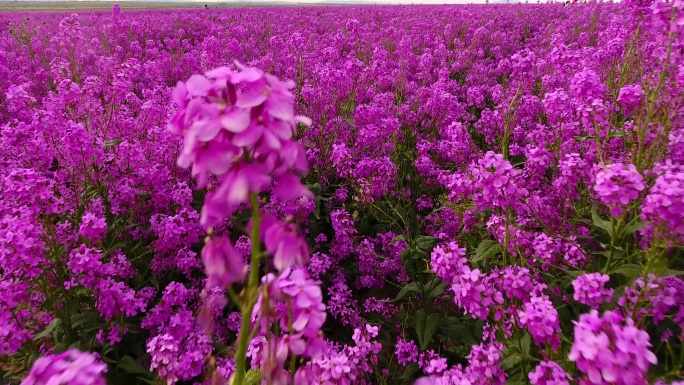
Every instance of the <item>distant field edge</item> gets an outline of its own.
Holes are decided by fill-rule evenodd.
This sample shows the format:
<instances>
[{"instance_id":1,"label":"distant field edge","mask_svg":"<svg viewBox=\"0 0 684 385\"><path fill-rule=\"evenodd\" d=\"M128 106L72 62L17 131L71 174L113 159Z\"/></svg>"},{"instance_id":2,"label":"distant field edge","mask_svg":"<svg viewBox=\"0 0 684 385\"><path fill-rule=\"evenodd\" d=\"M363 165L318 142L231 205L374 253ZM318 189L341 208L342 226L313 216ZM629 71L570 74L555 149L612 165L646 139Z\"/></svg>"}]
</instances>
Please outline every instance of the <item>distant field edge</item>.
<instances>
[{"instance_id":1,"label":"distant field edge","mask_svg":"<svg viewBox=\"0 0 684 385\"><path fill-rule=\"evenodd\" d=\"M373 4L340 3L335 2L315 3L299 3L295 2L287 3L270 3L262 2L258 3L250 2L198 2L148 1L124 1L120 2L112 1L0 1L0 12L47 12L101 10L110 10L114 4L119 4L123 10L171 9L204 9L206 4L210 9L219 8L241 8L286 6L290 7L313 6L328 6L371 5Z\"/></svg>"}]
</instances>

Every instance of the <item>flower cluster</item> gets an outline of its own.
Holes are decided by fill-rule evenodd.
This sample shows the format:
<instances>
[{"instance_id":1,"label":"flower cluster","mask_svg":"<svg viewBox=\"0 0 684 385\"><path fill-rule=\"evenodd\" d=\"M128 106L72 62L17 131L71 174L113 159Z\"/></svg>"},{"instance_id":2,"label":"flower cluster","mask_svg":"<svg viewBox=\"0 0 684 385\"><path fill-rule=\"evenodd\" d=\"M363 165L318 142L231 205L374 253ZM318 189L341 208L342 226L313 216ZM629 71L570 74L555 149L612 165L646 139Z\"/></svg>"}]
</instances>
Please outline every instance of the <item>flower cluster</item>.
<instances>
[{"instance_id":1,"label":"flower cluster","mask_svg":"<svg viewBox=\"0 0 684 385\"><path fill-rule=\"evenodd\" d=\"M525 303L523 309L519 313L519 323L530 331L535 342L540 345L544 343L549 343L552 348L557 348L560 344L560 329L558 313L551 302L548 297L532 295L529 301Z\"/></svg>"},{"instance_id":2,"label":"flower cluster","mask_svg":"<svg viewBox=\"0 0 684 385\"><path fill-rule=\"evenodd\" d=\"M449 280L457 274L462 266L464 266L467 261L463 256L465 255L465 249L460 247L454 242L450 242L449 244L443 245L438 245L432 250L430 264L431 268L435 273L435 275L446 281Z\"/></svg>"},{"instance_id":3,"label":"flower cluster","mask_svg":"<svg viewBox=\"0 0 684 385\"><path fill-rule=\"evenodd\" d=\"M528 376L531 384L536 385L569 385L572 379L570 375L563 370L555 361L543 361L538 365L537 365L534 371L529 373Z\"/></svg>"},{"instance_id":4,"label":"flower cluster","mask_svg":"<svg viewBox=\"0 0 684 385\"><path fill-rule=\"evenodd\" d=\"M397 360L400 365L405 366L411 362L416 362L418 359L418 347L411 341L398 340L396 346L396 352Z\"/></svg>"},{"instance_id":5,"label":"flower cluster","mask_svg":"<svg viewBox=\"0 0 684 385\"><path fill-rule=\"evenodd\" d=\"M637 108L638 108L645 94L642 88L637 84L633 84L622 87L619 92L618 99L624 109L626 114L630 114Z\"/></svg>"},{"instance_id":6,"label":"flower cluster","mask_svg":"<svg viewBox=\"0 0 684 385\"><path fill-rule=\"evenodd\" d=\"M609 282L610 278L608 275L599 273L583 274L572 281L574 292L573 298L577 301L596 309L604 302L610 302L615 290L606 288L605 285Z\"/></svg>"},{"instance_id":7,"label":"flower cluster","mask_svg":"<svg viewBox=\"0 0 684 385\"><path fill-rule=\"evenodd\" d=\"M658 177L645 198L641 210L643 219L650 222L655 226L663 226L667 228L667 231L675 234L679 236L684 236L684 172L666 172L665 174Z\"/></svg>"},{"instance_id":8,"label":"flower cluster","mask_svg":"<svg viewBox=\"0 0 684 385\"><path fill-rule=\"evenodd\" d=\"M657 358L649 349L651 345L649 335L636 327L631 319L625 319L617 313L606 311L601 318L595 309L589 313L581 314L579 321L575 322L574 335L574 342L569 356L570 360L576 362L578 368L592 384L621 384L642 383L646 381L646 374L650 365L657 363Z\"/></svg>"},{"instance_id":9,"label":"flower cluster","mask_svg":"<svg viewBox=\"0 0 684 385\"><path fill-rule=\"evenodd\" d=\"M604 204L610 206L612 215L616 217L620 216L628 204L638 198L640 194L645 188L643 177L637 170L633 164L628 164L616 163L608 166L596 174L596 180L594 189L600 201Z\"/></svg>"},{"instance_id":10,"label":"flower cluster","mask_svg":"<svg viewBox=\"0 0 684 385\"><path fill-rule=\"evenodd\" d=\"M219 224L237 210L240 205L247 202L250 195L265 191L275 179L274 195L279 199L291 200L311 193L288 171L307 171L305 152L300 144L292 139L296 123L311 124L310 119L294 115L292 82L283 82L254 68L240 67L240 72L221 67L207 72L203 75L193 75L186 83L180 82L174 90L173 99L180 109L170 120L169 127L184 138L183 148L178 158L178 165L185 168L192 166L192 175L196 177L201 188L215 180L216 186L207 195L202 212L201 223L207 228Z\"/></svg>"},{"instance_id":11,"label":"flower cluster","mask_svg":"<svg viewBox=\"0 0 684 385\"><path fill-rule=\"evenodd\" d=\"M103 377L107 370L107 366L98 359L95 355L88 353L84 353L77 350L69 350L60 354L45 356L37 359L27 377L22 381L21 385L64 385L68 384L81 385L105 385L106 383Z\"/></svg>"}]
</instances>

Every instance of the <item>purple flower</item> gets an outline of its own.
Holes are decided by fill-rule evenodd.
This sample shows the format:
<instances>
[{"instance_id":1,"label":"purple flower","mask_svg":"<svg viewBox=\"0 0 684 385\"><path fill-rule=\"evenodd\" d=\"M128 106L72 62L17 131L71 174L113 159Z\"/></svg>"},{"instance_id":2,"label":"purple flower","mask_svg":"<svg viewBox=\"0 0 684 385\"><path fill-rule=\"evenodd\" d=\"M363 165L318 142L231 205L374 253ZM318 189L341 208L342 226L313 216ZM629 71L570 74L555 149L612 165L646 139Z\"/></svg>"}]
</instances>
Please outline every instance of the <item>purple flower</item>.
<instances>
[{"instance_id":1,"label":"purple flower","mask_svg":"<svg viewBox=\"0 0 684 385\"><path fill-rule=\"evenodd\" d=\"M460 248L456 242L451 242L444 245L437 245L433 250L431 254L430 267L434 271L436 276L441 278L445 282L450 282L461 269L467 261L463 256L465 255L465 248Z\"/></svg>"},{"instance_id":2,"label":"purple flower","mask_svg":"<svg viewBox=\"0 0 684 385\"><path fill-rule=\"evenodd\" d=\"M234 247L230 239L223 237L213 237L205 246L202 250L202 260L205 266L206 272L208 279L207 286L213 286L217 285L226 286L235 283L239 283L243 281L245 276L245 264L242 256Z\"/></svg>"},{"instance_id":3,"label":"purple flower","mask_svg":"<svg viewBox=\"0 0 684 385\"><path fill-rule=\"evenodd\" d=\"M179 358L178 354L179 350L179 344L172 335L164 334L152 338L147 344L147 351L151 356L152 360L150 368L151 371L156 371L160 378L164 379L167 383L173 385L178 381L178 376Z\"/></svg>"},{"instance_id":4,"label":"purple flower","mask_svg":"<svg viewBox=\"0 0 684 385\"><path fill-rule=\"evenodd\" d=\"M309 249L307 244L303 238L298 234L293 224L280 222L272 216L267 216L262 221L260 231L267 250L273 257L274 265L280 272L292 266L293 264L302 265L309 261Z\"/></svg>"},{"instance_id":5,"label":"purple flower","mask_svg":"<svg viewBox=\"0 0 684 385\"><path fill-rule=\"evenodd\" d=\"M609 282L610 278L608 275L597 273L592 273L579 276L572 283L574 290L574 299L597 310L601 303L610 301L613 295L614 291L613 289L606 289L605 284Z\"/></svg>"},{"instance_id":6,"label":"purple flower","mask_svg":"<svg viewBox=\"0 0 684 385\"><path fill-rule=\"evenodd\" d=\"M396 349L395 353L397 357L397 360L400 365L405 366L411 362L416 362L418 359L418 348L416 344L412 341L406 341L399 339L396 344Z\"/></svg>"},{"instance_id":7,"label":"purple flower","mask_svg":"<svg viewBox=\"0 0 684 385\"><path fill-rule=\"evenodd\" d=\"M281 201L312 194L287 171L307 171L305 153L301 145L291 139L297 123L312 124L310 119L294 115L294 96L290 91L294 86L293 81L283 82L254 68L249 68L238 64L239 71L233 71L225 66L209 71L204 75L192 75L186 83L179 83L173 92L173 99L180 108L169 122L170 129L184 137L183 148L178 158L178 165L184 168L192 167L192 175L197 177L200 187L206 186L212 176L217 176L220 186L209 193L202 211L202 224L207 228L215 225L233 214L240 204L247 202L250 194L262 192L270 186L273 177L278 177L275 192Z\"/></svg>"},{"instance_id":8,"label":"purple flower","mask_svg":"<svg viewBox=\"0 0 684 385\"><path fill-rule=\"evenodd\" d=\"M319 335L322 326L326 319L326 311L319 282L310 279L306 270L301 267L294 267L285 270L279 275L270 274L263 278L262 282L269 285L269 297L267 302L262 294L254 309L252 316L253 321L260 321L260 326L264 333L268 333L269 328L273 322L278 321L282 330L290 330L307 338L307 342L313 342ZM307 344L307 351L312 352L311 346ZM259 315L270 314L268 319Z\"/></svg>"},{"instance_id":9,"label":"purple flower","mask_svg":"<svg viewBox=\"0 0 684 385\"><path fill-rule=\"evenodd\" d=\"M532 294L530 300L524 304L523 309L518 312L519 322L522 326L525 326L531 334L536 344L540 346L545 343L549 343L555 350L560 344L560 323L558 313L550 299L546 295L539 296Z\"/></svg>"},{"instance_id":10,"label":"purple flower","mask_svg":"<svg viewBox=\"0 0 684 385\"><path fill-rule=\"evenodd\" d=\"M617 163L608 166L597 173L594 188L598 198L602 203L611 207L611 214L616 217L621 215L626 206L631 202L638 198L641 191L645 189L643 178L634 165L632 164L625 165L621 163Z\"/></svg>"},{"instance_id":11,"label":"purple flower","mask_svg":"<svg viewBox=\"0 0 684 385\"><path fill-rule=\"evenodd\" d=\"M223 220L233 214L237 209L239 205L247 201L251 193L257 193L267 188L270 184L272 179L267 170L264 166L255 164L239 164L233 166L231 170L220 177L220 184L218 188L208 193L202 211L201 222L207 228L217 225Z\"/></svg>"},{"instance_id":12,"label":"purple flower","mask_svg":"<svg viewBox=\"0 0 684 385\"><path fill-rule=\"evenodd\" d=\"M107 370L107 366L99 361L94 354L85 353L72 349L60 354L45 356L38 359L33 365L27 378L22 381L20 385L106 385L103 375Z\"/></svg>"},{"instance_id":13,"label":"purple flower","mask_svg":"<svg viewBox=\"0 0 684 385\"><path fill-rule=\"evenodd\" d=\"M652 222L663 235L667 236L684 237L684 172L673 172L668 170L664 174L659 176L645 198L641 209L642 215L642 219Z\"/></svg>"},{"instance_id":14,"label":"purple flower","mask_svg":"<svg viewBox=\"0 0 684 385\"><path fill-rule=\"evenodd\" d=\"M79 228L80 235L93 241L99 241L104 234L105 234L107 230L107 226L105 218L99 217L94 214L90 212L86 212L82 218L81 224Z\"/></svg>"},{"instance_id":15,"label":"purple flower","mask_svg":"<svg viewBox=\"0 0 684 385\"><path fill-rule=\"evenodd\" d=\"M600 319L596 310L592 310L590 313L582 314L579 321L575 322L574 335L574 342L568 358L576 363L579 370L586 375L591 384L615 384L620 385L627 384L642 383L646 381L646 374L650 365L657 363L657 357L648 349L651 345L647 333L636 328L631 318L625 320L619 314L608 311Z\"/></svg>"},{"instance_id":16,"label":"purple flower","mask_svg":"<svg viewBox=\"0 0 684 385\"><path fill-rule=\"evenodd\" d=\"M535 369L534 371L529 373L528 376L532 385L569 385L569 381L572 379L570 375L563 370L555 361L542 361Z\"/></svg>"},{"instance_id":17,"label":"purple flower","mask_svg":"<svg viewBox=\"0 0 684 385\"><path fill-rule=\"evenodd\" d=\"M628 115L632 113L635 109L639 108L640 105L645 95L645 93L641 86L637 84L630 84L632 85L627 85L621 88L617 99L622 105L626 114Z\"/></svg>"},{"instance_id":18,"label":"purple flower","mask_svg":"<svg viewBox=\"0 0 684 385\"><path fill-rule=\"evenodd\" d=\"M427 374L439 374L444 372L447 368L447 362L445 358L441 357L431 350L430 350L423 353L420 357L418 363L420 368Z\"/></svg>"}]
</instances>

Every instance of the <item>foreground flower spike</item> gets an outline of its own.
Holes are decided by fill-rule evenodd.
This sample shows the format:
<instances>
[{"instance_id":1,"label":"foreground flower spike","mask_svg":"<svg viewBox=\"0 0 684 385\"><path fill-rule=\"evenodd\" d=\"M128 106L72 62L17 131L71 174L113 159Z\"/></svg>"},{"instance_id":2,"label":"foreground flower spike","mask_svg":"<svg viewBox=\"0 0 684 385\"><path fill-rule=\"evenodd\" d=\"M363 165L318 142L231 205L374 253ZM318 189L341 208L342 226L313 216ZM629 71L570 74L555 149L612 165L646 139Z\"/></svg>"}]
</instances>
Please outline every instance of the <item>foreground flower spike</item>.
<instances>
[{"instance_id":1,"label":"foreground flower spike","mask_svg":"<svg viewBox=\"0 0 684 385\"><path fill-rule=\"evenodd\" d=\"M192 173L200 187L217 184L207 193L200 222L207 228L213 228L232 216L239 206L249 202L251 209L251 220L247 226L250 236L251 257L249 269L245 268L243 257L227 237L210 235L202 251L202 258L207 276L207 291L219 286L233 291L232 285L245 283L247 269L250 275L240 296L231 295L241 310L241 321L235 358L236 363L233 384L241 385L245 379L247 350L255 336L251 324L261 322L259 338L268 337L259 364L261 376L265 382L282 383L287 381L286 361L289 356L312 356L320 353L320 330L326 318L320 282L310 280L303 266L309 259L309 248L294 224L280 221L275 215L262 213L259 194L273 186L272 197L280 203L288 203L303 197L310 202L314 196L293 173L307 171L307 165L301 145L293 139L296 123L312 124L309 119L294 115L293 81L283 82L254 68L238 65L238 72L222 66L203 75L193 75L184 83L179 83L172 96L179 109L168 125L184 138L183 148L178 158L178 165L185 168L192 166ZM259 280L263 242L279 275L270 274ZM205 331L213 330L208 308L203 308L200 319ZM279 321L280 333L271 331L275 315ZM273 300L281 301L276 309ZM213 305L208 300L204 307Z\"/></svg>"},{"instance_id":2,"label":"foreground flower spike","mask_svg":"<svg viewBox=\"0 0 684 385\"><path fill-rule=\"evenodd\" d=\"M245 267L242 255L235 249L230 240L224 237L215 237L206 244L202 251L202 260L206 268L208 281L207 286L227 286L233 283L241 283L245 277Z\"/></svg>"},{"instance_id":3,"label":"foreground flower spike","mask_svg":"<svg viewBox=\"0 0 684 385\"><path fill-rule=\"evenodd\" d=\"M311 194L298 179L287 173L307 171L305 153L301 145L292 139L297 123L311 125L311 119L294 115L294 96L290 91L294 86L293 82L284 82L255 68L250 68L237 64L239 70L235 71L224 66L207 72L203 75L193 75L185 83L179 82L173 93L173 99L179 109L169 122L170 129L184 137L183 148L178 158L178 165L184 168L191 167L192 175L196 177L201 188L215 180L219 186L209 192L202 213L201 221L206 228L219 224L236 210L239 205L248 201L250 194L257 194L269 188L275 179L275 193L280 199L291 200Z\"/></svg>"},{"instance_id":4,"label":"foreground flower spike","mask_svg":"<svg viewBox=\"0 0 684 385\"><path fill-rule=\"evenodd\" d=\"M639 383L646 383L646 374L651 364L657 364L657 358L649 349L651 345L649 335L636 327L631 319L625 319L618 313L606 311L600 319L597 310L593 310L589 313L581 315L579 322L575 321L574 340L570 354L569 359L576 362L578 368L592 384L612 384L623 385Z\"/></svg>"},{"instance_id":5,"label":"foreground flower spike","mask_svg":"<svg viewBox=\"0 0 684 385\"><path fill-rule=\"evenodd\" d=\"M99 361L93 354L89 353L81 352L77 350L69 350L60 354L44 356L36 360L27 378L22 381L20 385L107 385L103 377L102 377L107 370L107 366Z\"/></svg>"}]
</instances>

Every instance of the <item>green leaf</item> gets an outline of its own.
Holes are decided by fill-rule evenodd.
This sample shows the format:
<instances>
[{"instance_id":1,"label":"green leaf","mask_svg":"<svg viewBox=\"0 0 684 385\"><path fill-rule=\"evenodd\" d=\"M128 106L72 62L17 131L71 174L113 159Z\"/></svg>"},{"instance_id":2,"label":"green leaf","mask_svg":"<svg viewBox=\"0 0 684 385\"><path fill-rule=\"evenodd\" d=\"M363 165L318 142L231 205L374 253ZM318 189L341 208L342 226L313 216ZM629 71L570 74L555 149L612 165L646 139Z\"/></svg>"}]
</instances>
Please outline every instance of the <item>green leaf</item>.
<instances>
[{"instance_id":1,"label":"green leaf","mask_svg":"<svg viewBox=\"0 0 684 385\"><path fill-rule=\"evenodd\" d=\"M648 273L652 273L658 277L676 276L684 274L684 272L676 270L670 269L663 263L662 265L656 263L654 267L653 265Z\"/></svg>"},{"instance_id":2,"label":"green leaf","mask_svg":"<svg viewBox=\"0 0 684 385\"><path fill-rule=\"evenodd\" d=\"M33 339L35 341L39 340L48 336L59 326L61 326L62 321L58 318L54 318L46 327L45 329L34 336Z\"/></svg>"},{"instance_id":3,"label":"green leaf","mask_svg":"<svg viewBox=\"0 0 684 385\"><path fill-rule=\"evenodd\" d=\"M506 380L506 384L509 385L525 385L528 383L525 381L520 379L520 373L519 373L512 379L510 378Z\"/></svg>"},{"instance_id":4,"label":"green leaf","mask_svg":"<svg viewBox=\"0 0 684 385\"><path fill-rule=\"evenodd\" d=\"M588 139L592 139L595 137L591 136L574 136L574 139L578 142L580 143Z\"/></svg>"},{"instance_id":5,"label":"green leaf","mask_svg":"<svg viewBox=\"0 0 684 385\"><path fill-rule=\"evenodd\" d=\"M514 350L509 350L508 353L509 353L504 360L501 365L501 369L508 370L512 368L518 364L522 361L522 359L519 353Z\"/></svg>"},{"instance_id":6,"label":"green leaf","mask_svg":"<svg viewBox=\"0 0 684 385\"><path fill-rule=\"evenodd\" d=\"M582 270L565 270L565 273L570 276L575 278L580 276L586 274L586 272Z\"/></svg>"},{"instance_id":7,"label":"green leaf","mask_svg":"<svg viewBox=\"0 0 684 385\"><path fill-rule=\"evenodd\" d=\"M125 242L118 242L112 246L107 248L107 252L115 251L115 250L124 248L128 244Z\"/></svg>"},{"instance_id":8,"label":"green leaf","mask_svg":"<svg viewBox=\"0 0 684 385\"><path fill-rule=\"evenodd\" d=\"M471 260L471 262L476 263L480 263L485 261L489 259L502 251L500 244L492 240L486 239L481 242L476 250L475 255Z\"/></svg>"},{"instance_id":9,"label":"green leaf","mask_svg":"<svg viewBox=\"0 0 684 385\"><path fill-rule=\"evenodd\" d=\"M421 291L417 282L411 282L403 287L398 294L394 301L397 301L403 299L408 293L412 292L417 293L421 293Z\"/></svg>"},{"instance_id":10,"label":"green leaf","mask_svg":"<svg viewBox=\"0 0 684 385\"><path fill-rule=\"evenodd\" d=\"M55 345L53 349L53 353L61 353L67 350L68 350L69 346L64 342L59 342L59 343Z\"/></svg>"},{"instance_id":11,"label":"green leaf","mask_svg":"<svg viewBox=\"0 0 684 385\"><path fill-rule=\"evenodd\" d=\"M600 218L595 208L593 206L591 210L592 220L593 224L597 227L602 229L606 231L609 235L612 234L612 225L610 221L607 221Z\"/></svg>"},{"instance_id":12,"label":"green leaf","mask_svg":"<svg viewBox=\"0 0 684 385\"><path fill-rule=\"evenodd\" d=\"M401 259L403 264L406 269L407 273L411 278L415 277L416 271L415 264L412 259L412 250L410 249L405 249L400 253Z\"/></svg>"},{"instance_id":13,"label":"green leaf","mask_svg":"<svg viewBox=\"0 0 684 385\"><path fill-rule=\"evenodd\" d=\"M440 320L435 314L429 314L429 315L422 310L416 311L414 322L415 320L415 329L418 336L421 351L425 350L431 341L434 335L439 328Z\"/></svg>"},{"instance_id":14,"label":"green leaf","mask_svg":"<svg viewBox=\"0 0 684 385\"><path fill-rule=\"evenodd\" d=\"M75 316L71 317L72 323L71 327L75 329L79 328L80 326L90 322L93 322L97 320L99 316L97 312L93 311L83 313L74 315Z\"/></svg>"},{"instance_id":15,"label":"green leaf","mask_svg":"<svg viewBox=\"0 0 684 385\"><path fill-rule=\"evenodd\" d=\"M119 144L124 140L122 139L117 139L113 140L105 142L104 147L106 148L110 148L115 146Z\"/></svg>"},{"instance_id":16,"label":"green leaf","mask_svg":"<svg viewBox=\"0 0 684 385\"><path fill-rule=\"evenodd\" d=\"M529 333L524 333L520 340L520 345L523 358L524 357L528 357L529 355L530 348L531 344L531 338Z\"/></svg>"},{"instance_id":17,"label":"green leaf","mask_svg":"<svg viewBox=\"0 0 684 385\"><path fill-rule=\"evenodd\" d=\"M68 346L68 349L74 349L83 350L82 347L82 341L80 340L76 340Z\"/></svg>"},{"instance_id":18,"label":"green leaf","mask_svg":"<svg viewBox=\"0 0 684 385\"><path fill-rule=\"evenodd\" d=\"M419 264L422 260L425 255L427 255L423 251L415 249L407 249L401 252L401 256L402 262L406 268L407 272L411 278L415 278L419 270Z\"/></svg>"},{"instance_id":19,"label":"green leaf","mask_svg":"<svg viewBox=\"0 0 684 385\"><path fill-rule=\"evenodd\" d=\"M306 184L305 186L312 192L316 195L321 192L321 187L320 183L317 182L313 184Z\"/></svg>"},{"instance_id":20,"label":"green leaf","mask_svg":"<svg viewBox=\"0 0 684 385\"><path fill-rule=\"evenodd\" d=\"M636 221L636 222L630 225L623 229L623 236L627 236L632 234L637 231L644 228L645 227L649 224L649 222L641 221Z\"/></svg>"},{"instance_id":21,"label":"green leaf","mask_svg":"<svg viewBox=\"0 0 684 385\"><path fill-rule=\"evenodd\" d=\"M439 238L428 236L421 235L416 238L416 247L421 250L427 251L431 251L436 245L440 240Z\"/></svg>"},{"instance_id":22,"label":"green leaf","mask_svg":"<svg viewBox=\"0 0 684 385\"><path fill-rule=\"evenodd\" d=\"M110 358L104 355L99 358L105 363L113 363L117 362L112 358Z\"/></svg>"},{"instance_id":23,"label":"green leaf","mask_svg":"<svg viewBox=\"0 0 684 385\"><path fill-rule=\"evenodd\" d=\"M613 270L613 273L621 274L628 278L634 278L642 276L642 266L635 264L624 264L620 266Z\"/></svg>"},{"instance_id":24,"label":"green leaf","mask_svg":"<svg viewBox=\"0 0 684 385\"><path fill-rule=\"evenodd\" d=\"M442 280L439 278L435 278L423 287L423 295L427 300L431 301L444 293L448 287L448 285L442 283Z\"/></svg>"},{"instance_id":25,"label":"green leaf","mask_svg":"<svg viewBox=\"0 0 684 385\"><path fill-rule=\"evenodd\" d=\"M260 371L253 370L249 370L246 374L245 379L245 384L248 385L255 385L260 384L261 380L261 375Z\"/></svg>"},{"instance_id":26,"label":"green leaf","mask_svg":"<svg viewBox=\"0 0 684 385\"><path fill-rule=\"evenodd\" d=\"M445 338L454 340L456 342L471 345L477 344L478 342L473 336L472 331L467 328L461 321L454 317L450 317L441 321L438 331L438 334Z\"/></svg>"},{"instance_id":27,"label":"green leaf","mask_svg":"<svg viewBox=\"0 0 684 385\"><path fill-rule=\"evenodd\" d=\"M399 319L403 320L407 319L408 315L405 307L402 303L399 308Z\"/></svg>"},{"instance_id":28,"label":"green leaf","mask_svg":"<svg viewBox=\"0 0 684 385\"><path fill-rule=\"evenodd\" d=\"M140 374L146 376L150 376L150 371L146 369L139 364L130 356L126 355L121 358L117 364L117 367L124 371L128 373L135 374Z\"/></svg>"}]
</instances>

